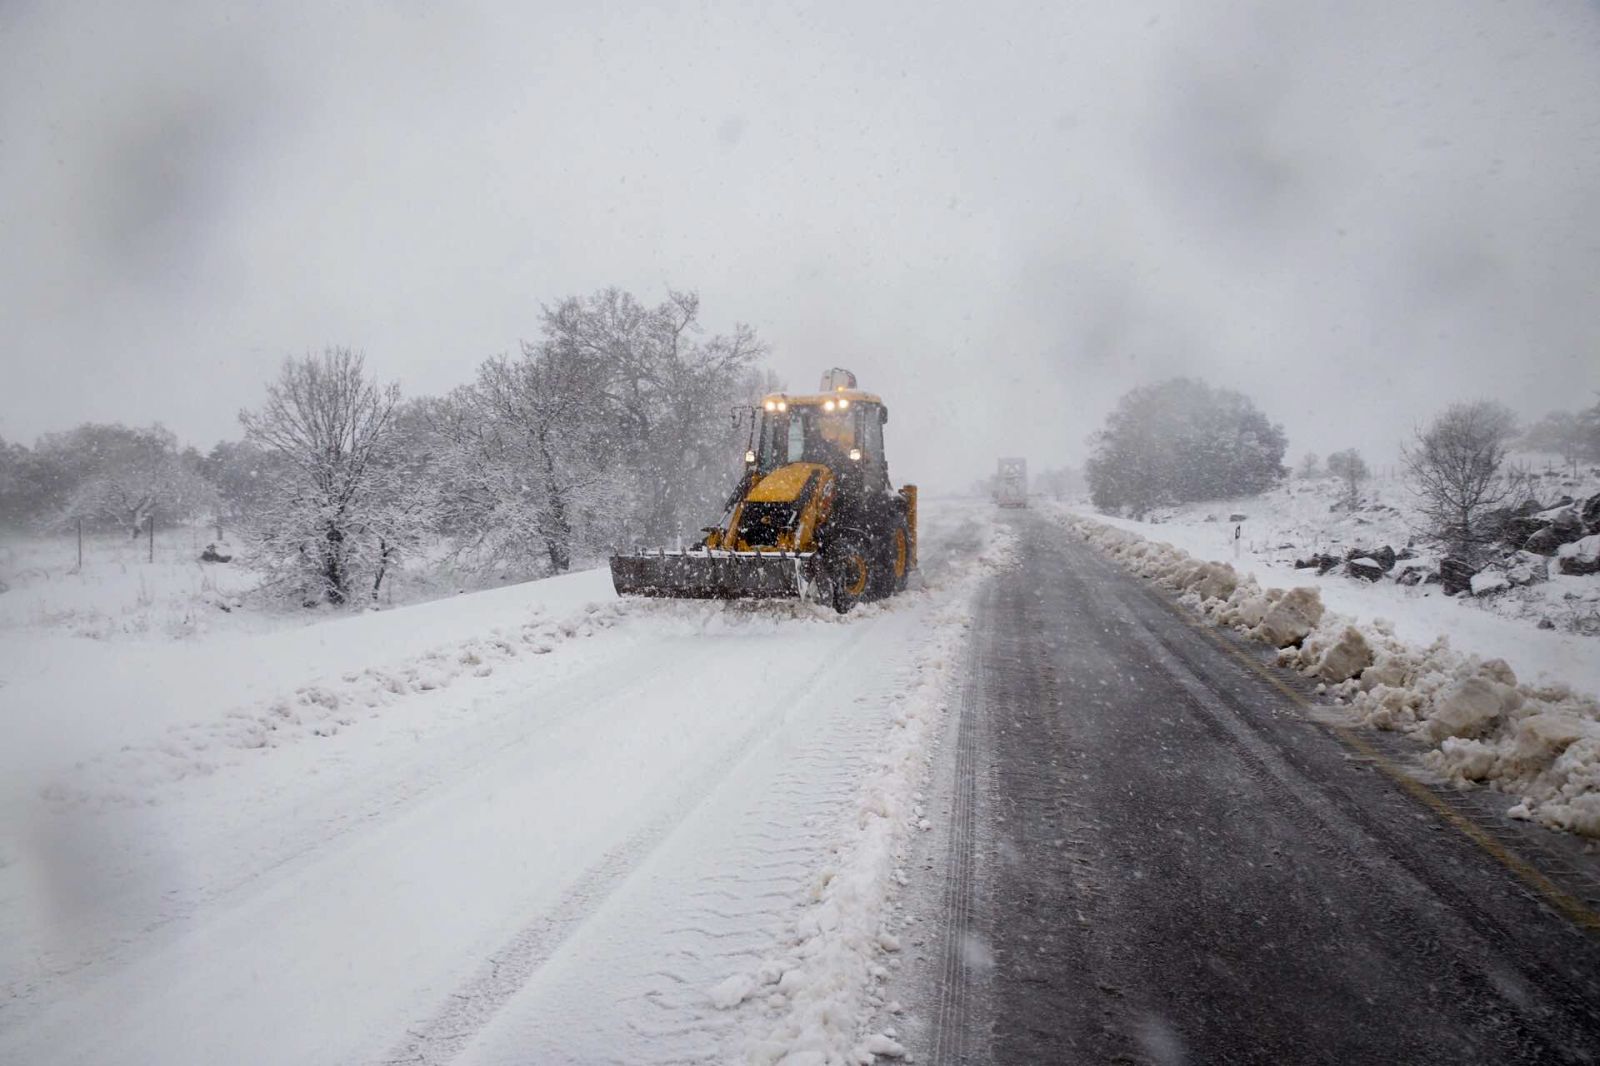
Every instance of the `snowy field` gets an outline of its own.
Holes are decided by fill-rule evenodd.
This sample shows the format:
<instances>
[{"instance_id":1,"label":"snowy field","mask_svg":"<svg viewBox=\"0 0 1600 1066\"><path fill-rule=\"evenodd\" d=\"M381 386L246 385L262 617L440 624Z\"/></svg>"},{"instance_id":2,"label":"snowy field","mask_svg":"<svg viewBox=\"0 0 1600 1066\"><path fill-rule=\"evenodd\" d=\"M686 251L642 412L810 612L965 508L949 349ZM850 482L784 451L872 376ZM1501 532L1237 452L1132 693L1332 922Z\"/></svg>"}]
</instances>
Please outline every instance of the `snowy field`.
<instances>
[{"instance_id":1,"label":"snowy field","mask_svg":"<svg viewBox=\"0 0 1600 1066\"><path fill-rule=\"evenodd\" d=\"M238 565L201 563L198 559L207 545L216 541L215 530L188 527L158 530L153 548L146 538L113 533L84 533L80 567L77 537L70 534L47 536L0 533L0 632L9 641L28 634L50 633L112 640L139 639L165 641L225 630L259 630L283 623L237 608L257 580ZM235 548L224 538L218 551L229 555Z\"/></svg>"},{"instance_id":2,"label":"snowy field","mask_svg":"<svg viewBox=\"0 0 1600 1066\"><path fill-rule=\"evenodd\" d=\"M895 1050L892 1015L876 990L896 960L882 915L904 876L895 864L901 840L918 824L917 792L981 575L1006 561L1005 540L986 505L927 500L921 575L908 594L844 617L810 606L618 601L603 570L308 624L226 611L217 627L63 625L55 604L79 595L70 579L14 581L0 645L0 781L0 1061L199 1063L674 1061L690 1058L773 1060L798 1051L860 1058ZM198 570L169 602L236 592ZM87 593L73 616L121 617ZM117 580L136 588L140 569L130 561Z\"/></svg>"}]
</instances>

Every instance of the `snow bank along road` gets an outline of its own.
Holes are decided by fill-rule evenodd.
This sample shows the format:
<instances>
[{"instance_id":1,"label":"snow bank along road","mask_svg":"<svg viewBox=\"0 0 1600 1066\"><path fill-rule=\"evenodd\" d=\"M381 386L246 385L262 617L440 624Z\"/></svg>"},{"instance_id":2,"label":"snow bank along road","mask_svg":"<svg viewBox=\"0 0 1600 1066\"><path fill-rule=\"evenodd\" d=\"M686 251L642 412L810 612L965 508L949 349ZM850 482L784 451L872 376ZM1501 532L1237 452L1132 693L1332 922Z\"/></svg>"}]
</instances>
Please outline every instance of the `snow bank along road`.
<instances>
[{"instance_id":1,"label":"snow bank along road","mask_svg":"<svg viewBox=\"0 0 1600 1066\"><path fill-rule=\"evenodd\" d=\"M928 810L950 828L912 863L951 890L924 894L924 921L904 921L905 968L889 989L912 1006L899 1037L934 1062L1265 1062L1591 1062L1600 1059L1600 924L1594 857L1578 838L1503 819L1504 799L1486 804L1408 776L1404 742L1367 732L1344 735L1243 643L1201 626L1152 588L1113 566L1054 522L1029 514L1016 519L1018 566L985 584L959 714L953 717Z\"/></svg>"},{"instance_id":2,"label":"snow bank along road","mask_svg":"<svg viewBox=\"0 0 1600 1066\"><path fill-rule=\"evenodd\" d=\"M251 638L237 672L252 685L247 699L170 648L85 644L79 653L102 658L66 677L38 657L1 657L0 711L9 731L68 761L41 767L14 746L3 760L13 782L0 812L0 1063L485 1063L774 1061L795 1052L833 1061L898 1050L877 989L896 961L883 921L898 880L894 855L918 817L913 795L965 641L976 587L1004 550L986 509L927 507L922 588L841 619L819 608L615 601L604 571ZM95 704L95 671L130 675ZM106 750L64 750L95 736L103 724Z\"/></svg>"}]
</instances>

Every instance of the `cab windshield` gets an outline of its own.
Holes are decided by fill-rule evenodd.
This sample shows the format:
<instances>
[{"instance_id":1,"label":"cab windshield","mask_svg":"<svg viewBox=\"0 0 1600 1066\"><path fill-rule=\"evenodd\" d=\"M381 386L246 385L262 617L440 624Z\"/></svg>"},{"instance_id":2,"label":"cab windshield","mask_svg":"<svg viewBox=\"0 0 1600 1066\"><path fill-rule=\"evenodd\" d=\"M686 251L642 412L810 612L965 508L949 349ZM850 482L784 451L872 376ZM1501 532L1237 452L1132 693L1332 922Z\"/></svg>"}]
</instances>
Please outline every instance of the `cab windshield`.
<instances>
[{"instance_id":1,"label":"cab windshield","mask_svg":"<svg viewBox=\"0 0 1600 1066\"><path fill-rule=\"evenodd\" d=\"M847 458L851 447L857 447L856 423L859 409L830 412L816 406L793 406L785 413L764 413L757 467L764 473L792 462L814 462L836 467Z\"/></svg>"}]
</instances>

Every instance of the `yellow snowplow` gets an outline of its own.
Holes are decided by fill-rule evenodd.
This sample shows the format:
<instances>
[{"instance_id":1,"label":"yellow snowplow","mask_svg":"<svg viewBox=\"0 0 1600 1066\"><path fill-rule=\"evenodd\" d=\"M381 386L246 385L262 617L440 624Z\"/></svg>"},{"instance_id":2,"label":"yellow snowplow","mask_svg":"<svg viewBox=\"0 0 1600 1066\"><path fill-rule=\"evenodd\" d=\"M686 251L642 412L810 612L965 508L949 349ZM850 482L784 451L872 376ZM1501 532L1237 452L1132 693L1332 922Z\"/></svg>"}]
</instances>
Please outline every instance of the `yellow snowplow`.
<instances>
[{"instance_id":1,"label":"yellow snowplow","mask_svg":"<svg viewBox=\"0 0 1600 1066\"><path fill-rule=\"evenodd\" d=\"M917 492L915 486L891 487L882 443L887 410L880 397L857 389L854 375L837 367L824 374L820 391L811 395L771 394L754 410L744 472L732 494L720 524L705 528L703 543L689 549L619 553L610 560L614 586L621 595L725 599L754 598L803 598L828 603L842 614L859 602L882 598L903 588L917 562Z\"/></svg>"}]
</instances>

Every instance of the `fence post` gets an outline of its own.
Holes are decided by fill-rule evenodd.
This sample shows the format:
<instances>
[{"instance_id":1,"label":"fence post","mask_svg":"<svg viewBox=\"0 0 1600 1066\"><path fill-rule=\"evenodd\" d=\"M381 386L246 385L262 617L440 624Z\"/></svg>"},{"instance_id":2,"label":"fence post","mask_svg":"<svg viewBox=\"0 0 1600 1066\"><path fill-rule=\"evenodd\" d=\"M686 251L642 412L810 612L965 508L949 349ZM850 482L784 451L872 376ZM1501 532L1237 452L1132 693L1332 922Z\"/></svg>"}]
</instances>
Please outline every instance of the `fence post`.
<instances>
[{"instance_id":1,"label":"fence post","mask_svg":"<svg viewBox=\"0 0 1600 1066\"><path fill-rule=\"evenodd\" d=\"M148 533L149 537L148 542L149 547L148 552L148 561L153 564L154 554L154 540L155 514L153 508L148 518Z\"/></svg>"},{"instance_id":2,"label":"fence post","mask_svg":"<svg viewBox=\"0 0 1600 1066\"><path fill-rule=\"evenodd\" d=\"M83 547L82 524L82 518L78 517L76 521L77 533L77 570L81 573L83 561Z\"/></svg>"}]
</instances>

